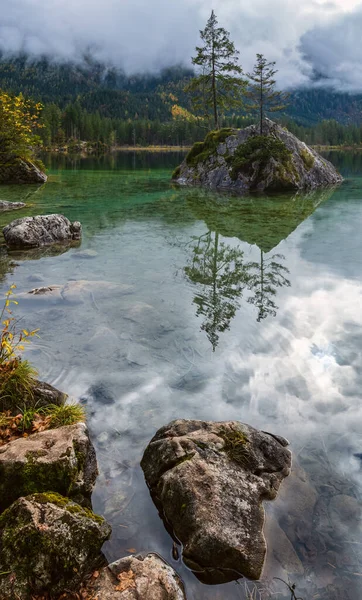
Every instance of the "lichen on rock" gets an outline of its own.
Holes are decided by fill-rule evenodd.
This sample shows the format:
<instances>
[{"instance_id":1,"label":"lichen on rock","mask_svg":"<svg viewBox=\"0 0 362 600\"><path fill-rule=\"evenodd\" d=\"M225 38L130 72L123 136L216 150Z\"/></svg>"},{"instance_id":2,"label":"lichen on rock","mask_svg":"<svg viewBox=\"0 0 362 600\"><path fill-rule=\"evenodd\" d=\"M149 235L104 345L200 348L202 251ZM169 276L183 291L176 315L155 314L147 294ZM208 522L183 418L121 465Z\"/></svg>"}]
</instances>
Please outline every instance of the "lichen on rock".
<instances>
[{"instance_id":1,"label":"lichen on rock","mask_svg":"<svg viewBox=\"0 0 362 600\"><path fill-rule=\"evenodd\" d=\"M152 496L167 527L178 541L182 543L184 561L200 580L206 583L224 583L244 576L253 579L259 579L263 568L266 550L266 542L263 534L264 516L263 500L275 499L282 481L289 474L291 465L291 453L286 447L289 443L283 438L260 431L240 422L208 422L189 420L177 420L159 430L146 448L141 464Z\"/></svg>"},{"instance_id":2,"label":"lichen on rock","mask_svg":"<svg viewBox=\"0 0 362 600\"><path fill-rule=\"evenodd\" d=\"M225 129L209 133L203 142L196 142L181 165L175 170L173 179L182 185L199 185L204 187L237 191L242 192L271 190L275 191L309 189L334 185L341 183L343 179L331 163L325 160L317 153L284 128L266 118L264 134L260 136L255 125L244 129Z\"/></svg>"},{"instance_id":3,"label":"lichen on rock","mask_svg":"<svg viewBox=\"0 0 362 600\"><path fill-rule=\"evenodd\" d=\"M98 472L95 451L89 437L86 425L82 423L49 430L34 434L26 438L22 437L8 443L0 448L0 513L21 496L52 490L63 495L72 497L81 502L87 502L91 494Z\"/></svg>"},{"instance_id":4,"label":"lichen on rock","mask_svg":"<svg viewBox=\"0 0 362 600\"><path fill-rule=\"evenodd\" d=\"M103 543L110 537L111 529L104 519L90 511L79 506L70 500L54 493L44 493L20 498L0 516L0 573L0 600L9 600L17 598L27 599L36 594L50 593L55 596L67 590L75 590L80 584L83 578L97 566L102 559L101 550Z\"/></svg>"}]
</instances>

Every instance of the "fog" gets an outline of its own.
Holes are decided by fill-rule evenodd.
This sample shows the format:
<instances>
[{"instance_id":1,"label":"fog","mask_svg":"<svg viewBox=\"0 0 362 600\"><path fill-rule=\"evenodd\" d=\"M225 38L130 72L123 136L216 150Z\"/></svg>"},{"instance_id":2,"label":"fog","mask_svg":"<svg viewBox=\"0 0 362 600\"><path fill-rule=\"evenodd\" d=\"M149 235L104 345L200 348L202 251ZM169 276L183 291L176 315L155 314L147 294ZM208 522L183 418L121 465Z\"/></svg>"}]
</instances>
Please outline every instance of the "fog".
<instances>
[{"instance_id":1,"label":"fog","mask_svg":"<svg viewBox=\"0 0 362 600\"><path fill-rule=\"evenodd\" d=\"M246 0L185 0L181 2L161 0L135 0L131 3L124 0L106 0L99 2L92 0L48 0L2 0L2 17L0 27L0 49L6 53L25 52L34 57L45 55L61 61L80 61L87 51L97 59L124 69L127 73L142 72L156 72L164 67L179 63L190 66L190 59L199 40L199 30L203 27L213 7L221 24L229 31L241 54L241 63L245 70L251 69L256 52L262 52L271 60L276 60L279 68L279 84L286 88L309 83L315 73L320 74L338 89L358 89L362 88L358 39L362 14L354 0L331 2L307 0L297 3L293 0L256 0L252 3Z\"/></svg>"}]
</instances>

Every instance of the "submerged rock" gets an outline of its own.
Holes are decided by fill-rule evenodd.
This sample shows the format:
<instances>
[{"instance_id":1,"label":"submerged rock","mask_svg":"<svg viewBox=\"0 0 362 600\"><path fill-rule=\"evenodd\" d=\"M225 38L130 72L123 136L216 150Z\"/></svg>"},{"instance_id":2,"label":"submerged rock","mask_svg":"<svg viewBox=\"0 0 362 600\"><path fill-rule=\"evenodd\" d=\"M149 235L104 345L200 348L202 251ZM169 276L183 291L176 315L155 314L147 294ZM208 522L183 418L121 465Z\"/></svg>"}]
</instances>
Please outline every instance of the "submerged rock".
<instances>
[{"instance_id":1,"label":"submerged rock","mask_svg":"<svg viewBox=\"0 0 362 600\"><path fill-rule=\"evenodd\" d=\"M0 201L0 212L4 211L15 210L20 209L26 206L26 204L22 202L16 202Z\"/></svg>"},{"instance_id":2,"label":"submerged rock","mask_svg":"<svg viewBox=\"0 0 362 600\"><path fill-rule=\"evenodd\" d=\"M34 248L49 245L80 240L82 233L82 228L80 222L71 223L65 216L58 214L52 214L43 216L25 217L13 221L3 229L3 233L6 243L9 248L20 249Z\"/></svg>"},{"instance_id":3,"label":"submerged rock","mask_svg":"<svg viewBox=\"0 0 362 600\"><path fill-rule=\"evenodd\" d=\"M102 517L95 515L92 511L81 507L68 499L53 493L45 493L21 498L0 516L0 600L27 599L35 595L50 592L54 597L60 593L77 588L84 577L96 567L102 559L101 552L102 545L110 536L111 528Z\"/></svg>"},{"instance_id":4,"label":"submerged rock","mask_svg":"<svg viewBox=\"0 0 362 600\"><path fill-rule=\"evenodd\" d=\"M191 420L177 420L159 430L146 448L141 464L152 496L162 516L176 539L182 543L184 563L205 583L221 583L237 579L243 575L252 579L260 579L266 552L266 542L263 534L264 512L262 501L275 498L282 480L290 473L291 453L287 448L288 442L282 438L255 429L239 422L207 422Z\"/></svg>"},{"instance_id":5,"label":"submerged rock","mask_svg":"<svg viewBox=\"0 0 362 600\"><path fill-rule=\"evenodd\" d=\"M46 174L39 169L35 164L30 161L18 158L16 158L0 164L0 184L31 184L33 183L42 184L48 180Z\"/></svg>"},{"instance_id":6,"label":"submerged rock","mask_svg":"<svg viewBox=\"0 0 362 600\"><path fill-rule=\"evenodd\" d=\"M102 571L97 579L90 584L89 589L93 598L98 598L104 600L186 600L183 584L174 570L158 554L150 553L144 556L140 555L126 557L111 564Z\"/></svg>"},{"instance_id":7,"label":"submerged rock","mask_svg":"<svg viewBox=\"0 0 362 600\"><path fill-rule=\"evenodd\" d=\"M204 142L199 142L195 144L181 165L174 172L173 179L183 185L198 185L209 188L234 190L240 192L272 190L288 190L311 189L339 184L343 180L332 164L318 154L286 129L266 118L263 137L259 135L258 130L254 125L242 130L226 129L209 133Z\"/></svg>"},{"instance_id":8,"label":"submerged rock","mask_svg":"<svg viewBox=\"0 0 362 600\"><path fill-rule=\"evenodd\" d=\"M0 447L0 512L7 508L12 502L21 496L51 490L60 494L76 498L80 502L87 501L90 497L98 472L95 451L89 437L86 424L80 423L49 430L16 439Z\"/></svg>"}]
</instances>

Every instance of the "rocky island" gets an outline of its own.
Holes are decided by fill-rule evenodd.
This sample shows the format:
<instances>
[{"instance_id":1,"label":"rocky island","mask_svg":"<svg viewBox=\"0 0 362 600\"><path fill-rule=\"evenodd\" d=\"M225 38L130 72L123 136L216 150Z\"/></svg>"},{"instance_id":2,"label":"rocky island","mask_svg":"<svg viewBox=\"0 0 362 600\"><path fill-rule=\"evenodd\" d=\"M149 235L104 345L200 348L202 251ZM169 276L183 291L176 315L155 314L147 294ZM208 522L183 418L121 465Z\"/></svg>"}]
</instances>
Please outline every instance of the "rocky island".
<instances>
[{"instance_id":1,"label":"rocky island","mask_svg":"<svg viewBox=\"0 0 362 600\"><path fill-rule=\"evenodd\" d=\"M228 128L210 132L203 142L195 143L183 162L173 173L173 180L180 184L243 192L258 191L256 192L310 189L336 185L341 183L343 179L334 166L282 126L266 118L262 135L259 134L258 128L253 125L241 130Z\"/></svg>"}]
</instances>

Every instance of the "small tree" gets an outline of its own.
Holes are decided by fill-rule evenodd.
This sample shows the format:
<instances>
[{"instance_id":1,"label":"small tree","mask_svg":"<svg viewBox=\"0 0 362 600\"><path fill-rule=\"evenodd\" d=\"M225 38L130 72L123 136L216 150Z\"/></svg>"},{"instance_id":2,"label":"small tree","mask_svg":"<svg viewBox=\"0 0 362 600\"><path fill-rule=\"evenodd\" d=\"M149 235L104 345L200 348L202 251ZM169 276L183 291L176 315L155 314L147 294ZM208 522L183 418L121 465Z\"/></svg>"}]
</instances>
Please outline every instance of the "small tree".
<instances>
[{"instance_id":1,"label":"small tree","mask_svg":"<svg viewBox=\"0 0 362 600\"><path fill-rule=\"evenodd\" d=\"M24 158L28 159L32 157L34 148L40 144L40 138L36 134L38 129L42 126L39 122L39 115L43 105L25 100L21 93L19 96L12 96L0 90L0 164L11 164L16 158Z\"/></svg>"},{"instance_id":2,"label":"small tree","mask_svg":"<svg viewBox=\"0 0 362 600\"><path fill-rule=\"evenodd\" d=\"M214 129L219 129L220 113L231 108L241 107L241 86L244 90L246 83L241 77L242 70L238 63L239 52L235 49L234 43L229 38L230 34L223 28L217 27L218 21L213 10L204 30L199 32L204 45L196 48L197 56L192 59L192 63L200 68L200 74L191 80L184 91L193 93L192 102L195 111L201 113L204 118L206 114L210 122L210 113Z\"/></svg>"},{"instance_id":3,"label":"small tree","mask_svg":"<svg viewBox=\"0 0 362 600\"><path fill-rule=\"evenodd\" d=\"M252 72L246 74L251 83L245 93L246 97L251 101L250 109L257 112L258 116L260 135L263 135L263 126L266 113L281 111L286 108L289 95L275 89L276 80L273 78L278 71L274 69L276 62L267 62L267 59L261 54L257 54L257 61Z\"/></svg>"}]
</instances>

